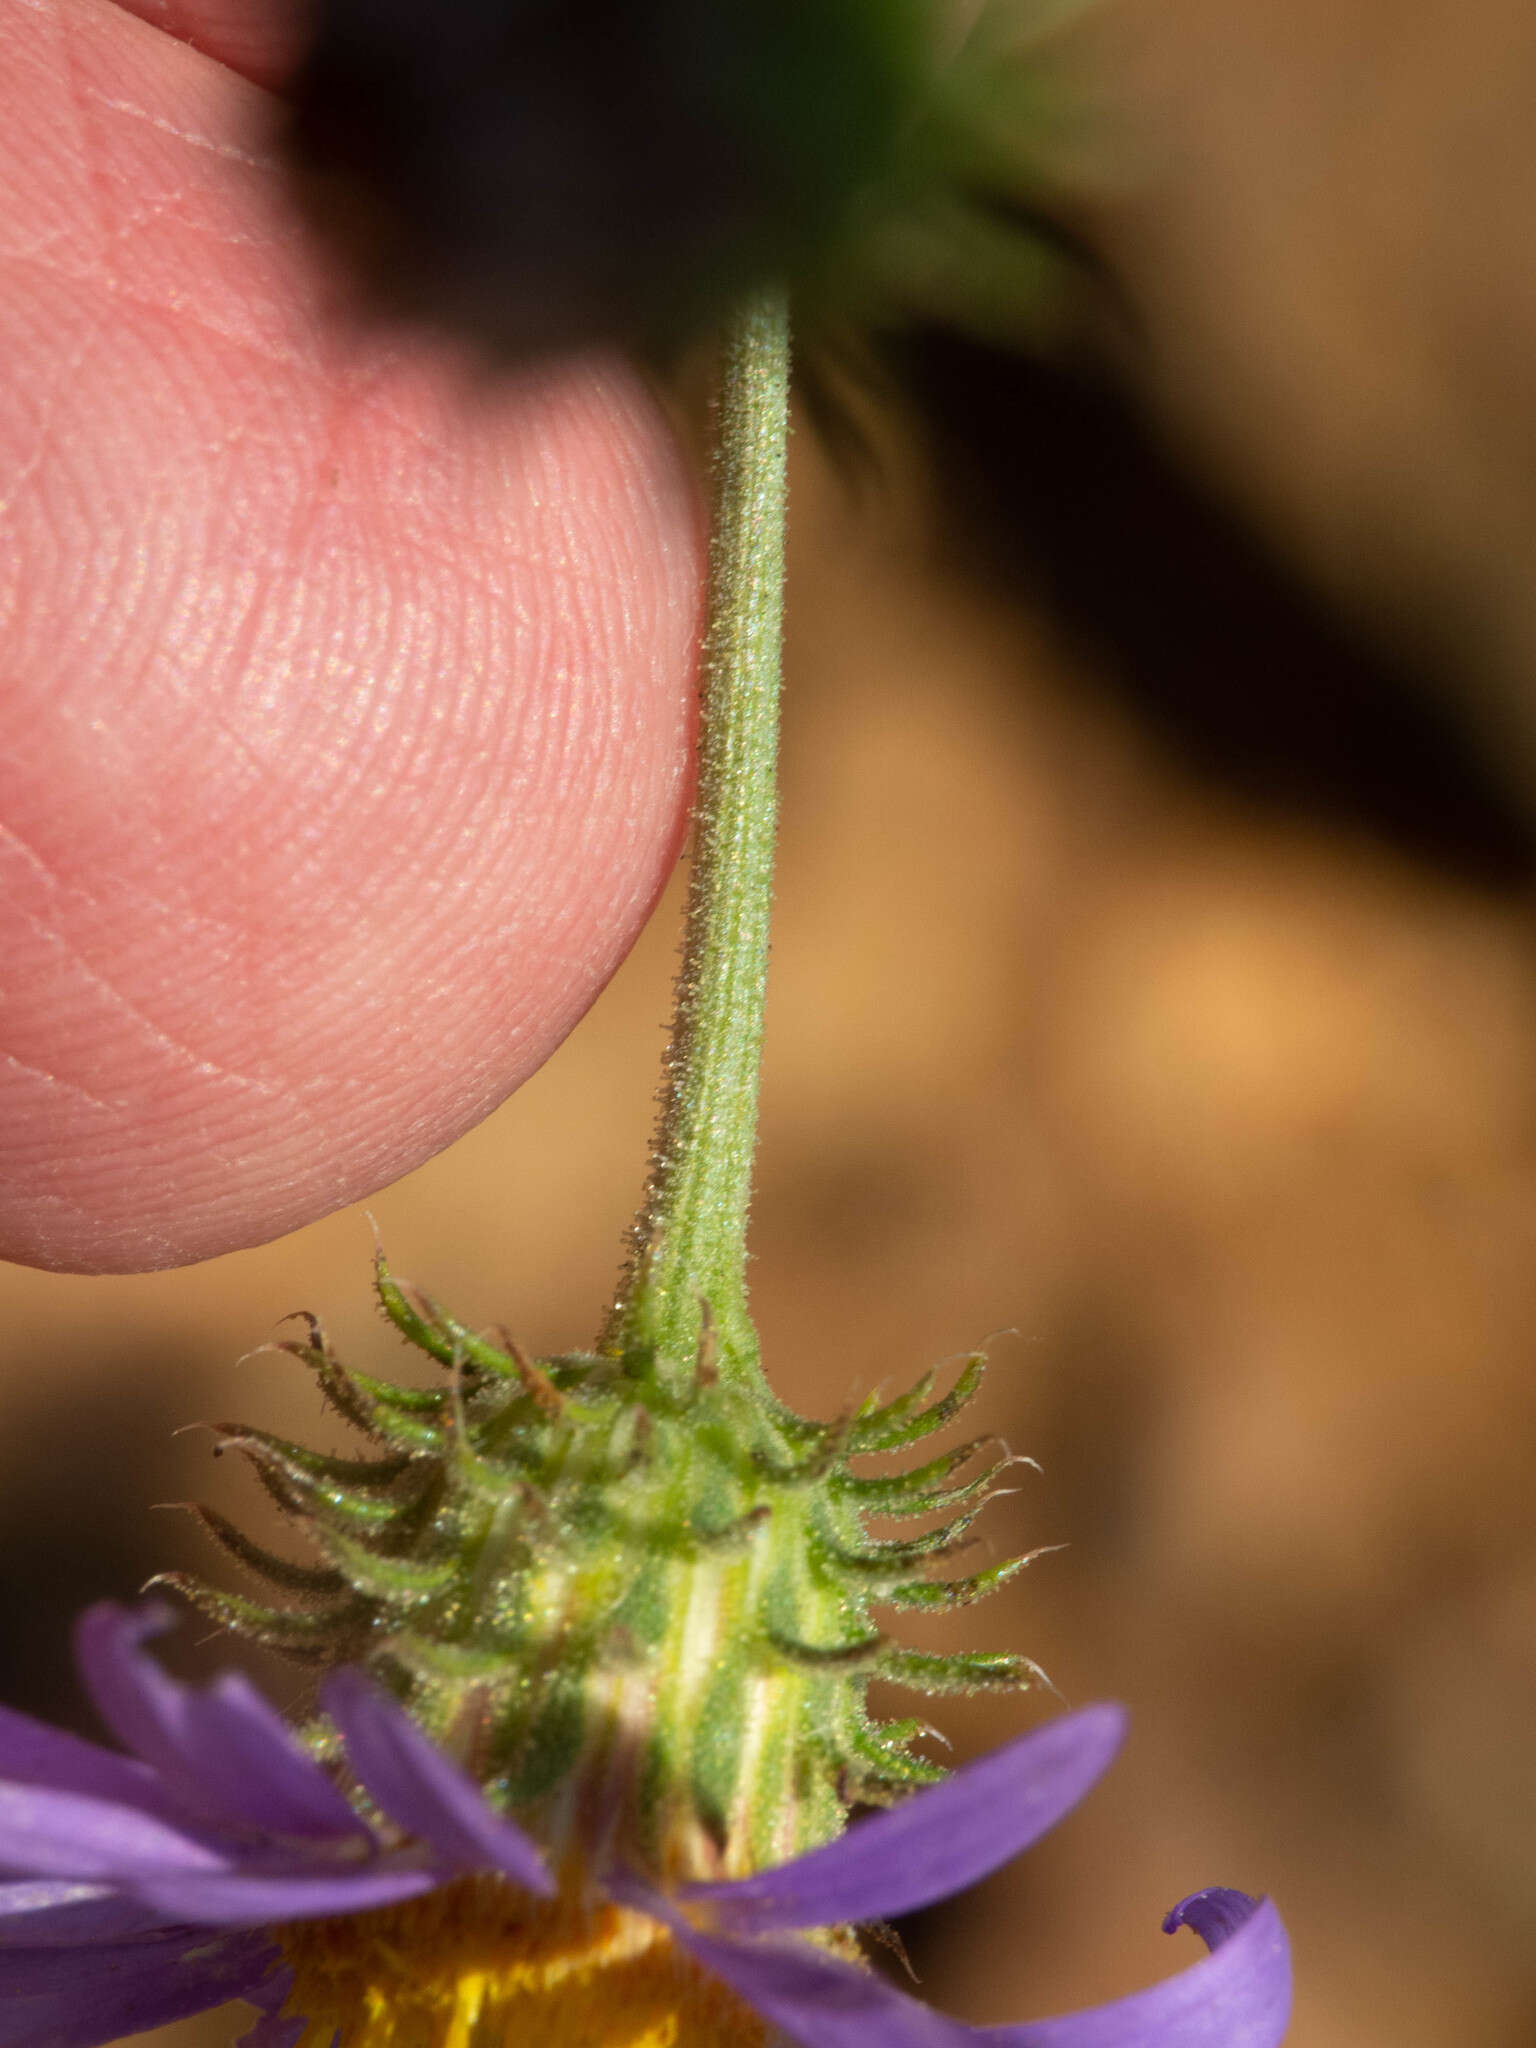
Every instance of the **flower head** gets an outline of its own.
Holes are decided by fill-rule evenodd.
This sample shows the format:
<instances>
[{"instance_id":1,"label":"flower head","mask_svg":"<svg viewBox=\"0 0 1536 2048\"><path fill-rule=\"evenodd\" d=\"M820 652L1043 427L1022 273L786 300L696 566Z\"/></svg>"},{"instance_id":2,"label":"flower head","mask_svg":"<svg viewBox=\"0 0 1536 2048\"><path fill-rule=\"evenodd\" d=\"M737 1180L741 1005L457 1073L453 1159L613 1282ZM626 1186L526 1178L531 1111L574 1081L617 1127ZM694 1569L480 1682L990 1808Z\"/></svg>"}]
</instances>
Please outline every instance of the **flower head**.
<instances>
[{"instance_id":1,"label":"flower head","mask_svg":"<svg viewBox=\"0 0 1536 2048\"><path fill-rule=\"evenodd\" d=\"M303 211L376 310L462 333L504 362L596 341L671 346L707 330L741 293L786 276L813 307L887 319L928 313L1006 333L1032 332L1058 278L1051 242L1022 204L1039 193L1056 100L1035 57L1062 5L973 6L945 27L917 0L746 0L702 12L689 0L610 0L596 37L560 8L481 0L440 0L431 10L360 0L322 0L308 10L310 46L287 92L286 150Z\"/></svg>"},{"instance_id":2,"label":"flower head","mask_svg":"<svg viewBox=\"0 0 1536 2048\"><path fill-rule=\"evenodd\" d=\"M164 1609L97 1607L79 1625L80 1666L100 1712L128 1753L114 1752L7 1711L0 1723L0 2048L88 2048L240 1998L261 2013L242 2048L764 2048L771 2038L820 2048L1273 2048L1283 2037L1290 1997L1286 1937L1272 1906L1226 1889L1195 1894L1164 1924L1193 1926L1214 1952L1158 1987L1108 2006L1044 2022L974 2028L943 2017L863 1966L852 1929L925 1906L978 1879L1033 1842L1083 1796L1112 1759L1124 1729L1119 1708L1095 1706L1049 1723L807 1853L739 1880L671 1885L623 1860L591 1816L552 1854L490 1804L472 1779L359 1671L332 1672L322 1698L339 1740L336 1764L320 1762L245 1678L229 1672L204 1689L171 1680L143 1646L166 1623Z\"/></svg>"}]
</instances>

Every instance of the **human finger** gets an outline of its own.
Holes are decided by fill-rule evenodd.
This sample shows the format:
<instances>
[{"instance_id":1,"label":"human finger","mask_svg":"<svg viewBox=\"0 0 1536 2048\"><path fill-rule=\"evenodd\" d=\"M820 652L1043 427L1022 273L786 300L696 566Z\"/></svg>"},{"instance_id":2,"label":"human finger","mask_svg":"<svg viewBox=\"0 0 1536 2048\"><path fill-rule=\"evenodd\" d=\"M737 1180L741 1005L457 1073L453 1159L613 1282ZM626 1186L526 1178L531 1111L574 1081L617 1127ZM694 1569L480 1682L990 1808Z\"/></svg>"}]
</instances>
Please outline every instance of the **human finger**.
<instances>
[{"instance_id":1,"label":"human finger","mask_svg":"<svg viewBox=\"0 0 1536 2048\"><path fill-rule=\"evenodd\" d=\"M594 359L478 395L441 360L331 339L302 244L274 200L256 90L192 49L97 0L0 0L0 616L5 623L0 681L0 1252L67 1270L128 1270L181 1263L279 1234L391 1180L471 1126L534 1069L580 1016L632 942L676 856L686 802L698 569L693 495L663 427L631 374Z\"/></svg>"},{"instance_id":2,"label":"human finger","mask_svg":"<svg viewBox=\"0 0 1536 2048\"><path fill-rule=\"evenodd\" d=\"M280 83L298 55L303 35L303 11L295 0L115 0L120 7L168 35L191 45L207 56L256 83L268 86Z\"/></svg>"}]
</instances>

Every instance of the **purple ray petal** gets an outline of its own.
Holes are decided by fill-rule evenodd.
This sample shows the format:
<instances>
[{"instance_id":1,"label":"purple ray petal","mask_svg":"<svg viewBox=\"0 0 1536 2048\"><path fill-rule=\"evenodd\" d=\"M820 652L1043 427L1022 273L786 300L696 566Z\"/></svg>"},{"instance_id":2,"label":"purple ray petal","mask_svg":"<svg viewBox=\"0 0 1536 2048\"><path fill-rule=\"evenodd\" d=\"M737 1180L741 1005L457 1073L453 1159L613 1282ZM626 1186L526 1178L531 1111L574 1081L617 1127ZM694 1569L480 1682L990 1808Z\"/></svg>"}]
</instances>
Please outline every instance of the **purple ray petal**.
<instances>
[{"instance_id":1,"label":"purple ray petal","mask_svg":"<svg viewBox=\"0 0 1536 2048\"><path fill-rule=\"evenodd\" d=\"M425 1842L455 1870L496 1868L539 1896L552 1896L556 1887L534 1842L517 1825L493 1812L474 1783L421 1732L398 1705L356 1670L341 1670L326 1680L323 1703L344 1737L348 1762L366 1789L400 1827Z\"/></svg>"},{"instance_id":2,"label":"purple ray petal","mask_svg":"<svg viewBox=\"0 0 1536 2048\"><path fill-rule=\"evenodd\" d=\"M141 1644L172 1627L174 1616L162 1602L146 1602L132 1609L106 1601L88 1608L78 1619L75 1630L76 1663L102 1719L120 1741L159 1773L168 1766L171 1777L179 1774L179 1752L163 1725L164 1702L152 1682L155 1675L165 1677L141 1651ZM151 1676L151 1688L146 1690L145 1673Z\"/></svg>"},{"instance_id":3,"label":"purple ray petal","mask_svg":"<svg viewBox=\"0 0 1536 2048\"><path fill-rule=\"evenodd\" d=\"M42 1787L0 1783L0 1870L13 1874L116 1882L152 1871L216 1871L227 1868L229 1861L144 1811L81 1795Z\"/></svg>"},{"instance_id":4,"label":"purple ray petal","mask_svg":"<svg viewBox=\"0 0 1536 2048\"><path fill-rule=\"evenodd\" d=\"M172 1804L151 1770L141 1763L0 1706L0 1779L24 1784L47 1785L137 1807L166 1817Z\"/></svg>"},{"instance_id":5,"label":"purple ray petal","mask_svg":"<svg viewBox=\"0 0 1536 2048\"><path fill-rule=\"evenodd\" d=\"M273 1833L327 1841L369 1832L315 1758L305 1751L281 1716L240 1672L225 1672L205 1691L193 1692L188 1700L188 1732L196 1744L199 1777L222 1785L227 1802Z\"/></svg>"},{"instance_id":6,"label":"purple ray petal","mask_svg":"<svg viewBox=\"0 0 1536 2048\"><path fill-rule=\"evenodd\" d=\"M623 1901L668 1923L680 1941L707 1970L739 1993L746 2003L802 2048L971 2048L977 2037L970 2028L927 2007L869 1971L833 1957L809 1941L788 1936L742 1939L709 1937L698 1932L647 1887L622 1880L612 1888ZM1136 2048L1155 2048L1150 2041Z\"/></svg>"},{"instance_id":7,"label":"purple ray petal","mask_svg":"<svg viewBox=\"0 0 1536 2048\"><path fill-rule=\"evenodd\" d=\"M116 1941L163 1926L163 1916L108 1887L57 1879L31 1879L0 1884L0 1949L80 1945Z\"/></svg>"},{"instance_id":8,"label":"purple ray petal","mask_svg":"<svg viewBox=\"0 0 1536 2048\"><path fill-rule=\"evenodd\" d=\"M831 1926L893 1918L960 1891L1027 1848L1075 1806L1108 1767L1125 1736L1126 1716L1119 1707L1101 1704L1061 1718L981 1758L898 1806L855 1824L844 1836L785 1864L738 1881L687 1886L678 1895L685 1904L708 1901L721 1929L736 1934Z\"/></svg>"},{"instance_id":9,"label":"purple ray petal","mask_svg":"<svg viewBox=\"0 0 1536 2048\"><path fill-rule=\"evenodd\" d=\"M933 2011L872 1973L839 1961L805 1941L773 1937L750 1940L705 1936L690 1926L668 1902L637 1881L620 1878L611 1885L617 1898L671 1926L682 1945L801 2048L1279 2048L1290 2013L1289 1947L1278 1915L1269 1901L1245 1901L1249 1915L1216 1952L1164 1983L1114 2004L1035 2023L973 2028Z\"/></svg>"},{"instance_id":10,"label":"purple ray petal","mask_svg":"<svg viewBox=\"0 0 1536 2048\"><path fill-rule=\"evenodd\" d=\"M256 1990L273 1968L278 1953L264 1937L241 1936L190 1944L184 1931L175 1937L71 1952L56 1949L0 1954L0 2048L96 2048L152 2027L168 2024Z\"/></svg>"},{"instance_id":11,"label":"purple ray petal","mask_svg":"<svg viewBox=\"0 0 1536 2048\"><path fill-rule=\"evenodd\" d=\"M235 2048L296 2048L307 2030L308 2023L302 2016L284 2019L280 2016L262 2016L255 2025L238 2039Z\"/></svg>"},{"instance_id":12,"label":"purple ray petal","mask_svg":"<svg viewBox=\"0 0 1536 2048\"><path fill-rule=\"evenodd\" d=\"M207 1690L184 1685L170 1677L141 1646L170 1623L169 1611L153 1603L132 1611L104 1602L83 1614L77 1630L77 1652L83 1673L102 1714L115 1733L197 1812L228 1825L312 1839L331 1839L366 1832L346 1801L274 1710L240 1673L226 1672Z\"/></svg>"},{"instance_id":13,"label":"purple ray petal","mask_svg":"<svg viewBox=\"0 0 1536 2048\"><path fill-rule=\"evenodd\" d=\"M1236 1891L1197 1894L1169 1918L1187 1909L1188 1923L1217 1942L1213 1953L1156 1986L1106 2006L1035 2023L978 2029L976 2039L995 2048L1277 2048L1286 2033L1291 2001L1290 1947L1277 1911L1268 1900L1255 1901ZM1220 1901L1207 1911L1195 1902Z\"/></svg>"},{"instance_id":14,"label":"purple ray petal","mask_svg":"<svg viewBox=\"0 0 1536 2048\"><path fill-rule=\"evenodd\" d=\"M1249 1921L1257 1904L1249 1894L1230 1888L1211 1887L1188 1896L1170 1909L1162 1924L1164 1933L1171 1934L1186 1926L1192 1928L1211 1951L1219 1949Z\"/></svg>"},{"instance_id":15,"label":"purple ray petal","mask_svg":"<svg viewBox=\"0 0 1536 2048\"><path fill-rule=\"evenodd\" d=\"M157 1910L164 1919L213 1927L250 1927L366 1911L399 1902L434 1888L440 1878L429 1870L376 1863L347 1870L257 1875L238 1873L225 1876L165 1875L134 1881L133 1895Z\"/></svg>"},{"instance_id":16,"label":"purple ray petal","mask_svg":"<svg viewBox=\"0 0 1536 2048\"><path fill-rule=\"evenodd\" d=\"M274 1971L258 1989L243 1994L263 2015L270 2017L278 2013L292 1990L295 1979L293 1970L285 1966Z\"/></svg>"}]
</instances>

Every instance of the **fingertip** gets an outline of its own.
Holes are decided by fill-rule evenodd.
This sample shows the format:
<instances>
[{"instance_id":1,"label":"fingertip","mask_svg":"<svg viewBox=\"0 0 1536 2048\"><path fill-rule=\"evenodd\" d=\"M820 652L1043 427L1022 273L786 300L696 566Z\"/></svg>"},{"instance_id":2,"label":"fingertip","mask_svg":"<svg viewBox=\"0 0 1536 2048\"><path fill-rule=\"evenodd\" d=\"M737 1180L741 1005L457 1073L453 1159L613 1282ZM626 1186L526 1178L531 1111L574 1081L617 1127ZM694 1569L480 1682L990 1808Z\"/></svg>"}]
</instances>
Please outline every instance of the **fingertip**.
<instances>
[{"instance_id":1,"label":"fingertip","mask_svg":"<svg viewBox=\"0 0 1536 2048\"><path fill-rule=\"evenodd\" d=\"M480 391L440 356L338 338L320 316L324 290L272 191L272 168L245 150L251 89L109 7L84 10L48 36L0 0L26 66L0 75L0 171L17 205L0 237L0 501L6 509L0 609L7 625L0 821L0 1256L66 1271L126 1271L180 1264L271 1238L375 1191L460 1135L529 1076L583 1014L635 939L679 852L688 798L700 584L700 519L690 478L654 403L623 363L594 356Z\"/></svg>"}]
</instances>

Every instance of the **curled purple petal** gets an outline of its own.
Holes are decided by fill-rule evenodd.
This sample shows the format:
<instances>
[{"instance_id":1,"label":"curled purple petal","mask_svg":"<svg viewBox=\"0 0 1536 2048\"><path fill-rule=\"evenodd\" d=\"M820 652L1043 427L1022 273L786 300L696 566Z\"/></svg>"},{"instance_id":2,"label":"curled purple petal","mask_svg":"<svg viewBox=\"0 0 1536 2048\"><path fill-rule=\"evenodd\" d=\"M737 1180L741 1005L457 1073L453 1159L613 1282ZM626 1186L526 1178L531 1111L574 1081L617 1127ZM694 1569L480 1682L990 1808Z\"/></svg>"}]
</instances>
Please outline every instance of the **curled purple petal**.
<instances>
[{"instance_id":1,"label":"curled purple petal","mask_svg":"<svg viewBox=\"0 0 1536 2048\"><path fill-rule=\"evenodd\" d=\"M462 1870L496 1868L539 1896L551 1896L556 1889L537 1846L517 1825L490 1810L479 1788L452 1761L441 1753L395 1702L377 1689L359 1670L341 1670L326 1680L324 1705L344 1737L349 1764L365 1788L400 1827L428 1844L451 1868Z\"/></svg>"},{"instance_id":2,"label":"curled purple petal","mask_svg":"<svg viewBox=\"0 0 1536 2048\"><path fill-rule=\"evenodd\" d=\"M208 1941L189 1937L184 1930L164 1938L71 1951L56 1949L0 1953L0 2048L95 2048L257 1992L277 1964L277 1951L266 1937L245 1935Z\"/></svg>"},{"instance_id":3,"label":"curled purple petal","mask_svg":"<svg viewBox=\"0 0 1536 2048\"><path fill-rule=\"evenodd\" d=\"M141 1646L170 1623L170 1611L154 1603L132 1610L104 1602L86 1612L77 1628L77 1648L82 1671L107 1724L197 1813L228 1825L303 1838L330 1839L366 1832L345 1799L275 1711L240 1673L226 1673L205 1690L172 1679Z\"/></svg>"},{"instance_id":4,"label":"curled purple petal","mask_svg":"<svg viewBox=\"0 0 1536 2048\"><path fill-rule=\"evenodd\" d=\"M152 1872L213 1872L228 1868L228 1860L147 1812L75 1793L42 1787L0 1783L0 1870L19 1875L119 1882Z\"/></svg>"},{"instance_id":5,"label":"curled purple petal","mask_svg":"<svg viewBox=\"0 0 1536 2048\"><path fill-rule=\"evenodd\" d=\"M163 1919L214 1927L253 1927L295 1920L332 1917L392 1905L431 1889L441 1880L437 1872L376 1862L349 1870L330 1871L310 1869L289 1873L206 1876L159 1875L134 1882L132 1894L158 1912Z\"/></svg>"},{"instance_id":6,"label":"curled purple petal","mask_svg":"<svg viewBox=\"0 0 1536 2048\"><path fill-rule=\"evenodd\" d=\"M792 1938L742 1939L701 1934L671 1904L637 1881L620 1877L612 1888L622 1901L669 1924L681 1944L801 2048L1280 2048L1289 2018L1291 1987L1288 1943L1278 1915L1269 1901L1246 1901L1247 1915L1216 1951L1165 1983L1109 2005L1034 2023L974 2028L935 2012L876 1976Z\"/></svg>"},{"instance_id":7,"label":"curled purple petal","mask_svg":"<svg viewBox=\"0 0 1536 2048\"><path fill-rule=\"evenodd\" d=\"M708 1902L719 1927L733 1934L831 1926L897 1917L965 1888L1027 1848L1075 1806L1109 1766L1125 1735L1126 1715L1118 1706L1099 1705L1064 1716L957 1770L950 1778L873 1817L856 1823L845 1835L792 1861L742 1880L692 1885L677 1894L684 1905Z\"/></svg>"},{"instance_id":8,"label":"curled purple petal","mask_svg":"<svg viewBox=\"0 0 1536 2048\"><path fill-rule=\"evenodd\" d=\"M1211 1887L1188 1896L1171 1909L1162 1922L1163 1931L1170 1935L1187 1926L1193 1929L1212 1952L1218 1949L1245 1925L1255 1910L1257 1902L1249 1895L1231 1888Z\"/></svg>"},{"instance_id":9,"label":"curled purple petal","mask_svg":"<svg viewBox=\"0 0 1536 2048\"><path fill-rule=\"evenodd\" d=\"M1201 1918L1208 1918L1219 1947L1176 1976L1113 2004L1034 2023L977 2029L976 2039L995 2048L1277 2048L1287 2029L1291 2002L1290 1956L1286 1932L1272 1903L1227 1891L1195 1895L1196 1900L1218 1897L1223 1903L1209 1915L1191 1910L1188 1922L1201 1932Z\"/></svg>"}]
</instances>

